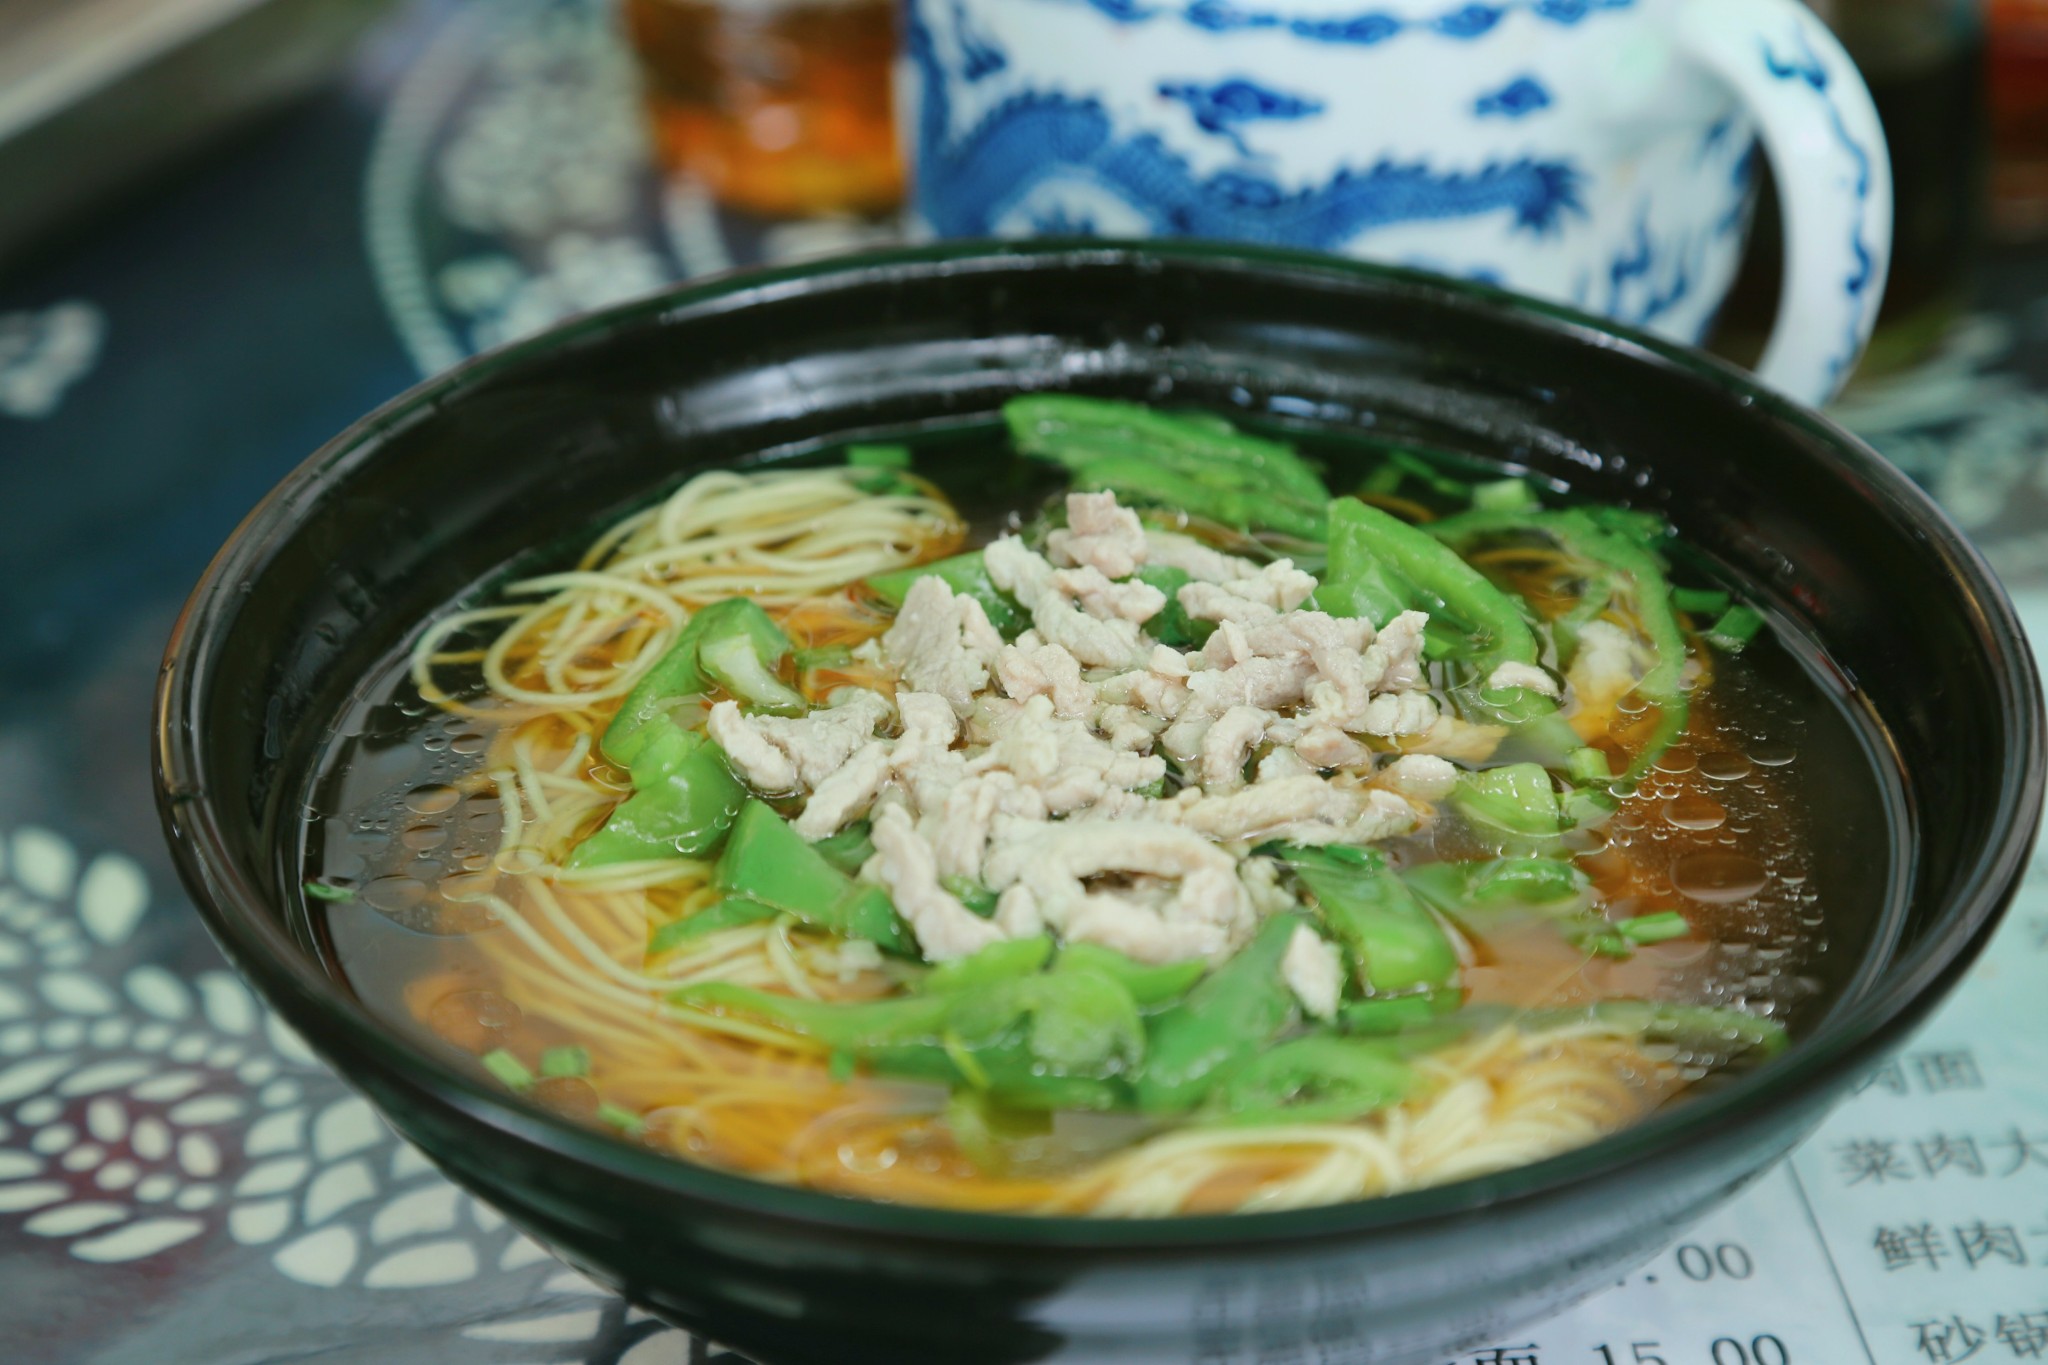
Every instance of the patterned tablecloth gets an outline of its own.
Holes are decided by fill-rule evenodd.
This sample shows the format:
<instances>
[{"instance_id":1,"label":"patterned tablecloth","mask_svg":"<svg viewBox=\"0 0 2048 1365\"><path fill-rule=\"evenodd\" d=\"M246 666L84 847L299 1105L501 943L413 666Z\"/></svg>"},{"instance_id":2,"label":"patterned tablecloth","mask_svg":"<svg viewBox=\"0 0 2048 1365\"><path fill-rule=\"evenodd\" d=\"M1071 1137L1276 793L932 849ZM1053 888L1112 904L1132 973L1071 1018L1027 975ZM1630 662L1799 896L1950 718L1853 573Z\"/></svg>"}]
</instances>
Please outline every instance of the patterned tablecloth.
<instances>
[{"instance_id":1,"label":"patterned tablecloth","mask_svg":"<svg viewBox=\"0 0 2048 1365\"><path fill-rule=\"evenodd\" d=\"M595 0L423 0L365 51L350 80L0 276L0 1362L101 1362L684 1362L722 1358L568 1272L441 1177L320 1066L223 965L172 878L149 798L148 699L162 642L187 587L243 510L315 445L372 405L471 351L694 272L838 249L874 234L858 224L751 225L650 177L625 56ZM1777 1176L1672 1253L1572 1314L1459 1365L1819 1365L2048 1359L2048 874L2037 872L1999 943L1960 998ZM1933 491L1983 546L2048 635L2048 253L1993 259L1979 312L1959 321L1923 365L1855 393L1839 414Z\"/></svg>"}]
</instances>

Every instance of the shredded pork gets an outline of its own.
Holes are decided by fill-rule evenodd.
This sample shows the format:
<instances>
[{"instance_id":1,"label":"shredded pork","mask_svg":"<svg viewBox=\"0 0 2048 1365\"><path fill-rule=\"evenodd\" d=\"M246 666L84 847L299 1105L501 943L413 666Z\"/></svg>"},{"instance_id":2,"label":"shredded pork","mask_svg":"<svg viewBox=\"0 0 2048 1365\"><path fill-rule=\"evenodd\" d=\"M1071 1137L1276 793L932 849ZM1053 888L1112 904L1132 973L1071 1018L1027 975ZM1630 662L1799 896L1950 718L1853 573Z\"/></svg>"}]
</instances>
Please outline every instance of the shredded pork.
<instances>
[{"instance_id":1,"label":"shredded pork","mask_svg":"<svg viewBox=\"0 0 2048 1365\"><path fill-rule=\"evenodd\" d=\"M1334 1019L1340 1001L1344 974L1341 960L1333 946L1305 926L1295 928L1282 961L1282 977L1308 1015L1319 1020Z\"/></svg>"},{"instance_id":2,"label":"shredded pork","mask_svg":"<svg viewBox=\"0 0 2048 1365\"><path fill-rule=\"evenodd\" d=\"M869 816L876 850L861 876L887 888L927 959L949 961L1001 939L1045 932L1113 947L1141 961L1221 960L1246 942L1262 918L1292 904L1271 859L1245 856L1260 841L1367 844L1415 831L1457 780L1451 758L1485 757L1500 734L1443 716L1428 690L1423 613L1402 613L1377 632L1369 622L1304 608L1317 582L1285 560L1262 565L1175 534L1146 528L1108 492L1070 495L1067 527L1049 534L1043 555L1012 535L984 548L988 577L1026 609L1033 626L1005 644L980 603L933 576L917 579L872 657L895 671L896 696L856 689L802 720L745 716L729 701L712 709L711 729L742 777L761 791L806 797L794 828L815 841ZM1333 1012L1343 970L1333 948L1307 931L1289 946L1285 976L1310 1015ZM1200 648L1168 647L1147 629L1169 604L1165 593L1133 576L1149 564L1188 574L1174 602L1208 631ZM983 919L960 896L978 887L994 898L994 915ZM1498 672L1496 685L1539 686L1534 677ZM1415 751L1374 767L1397 744Z\"/></svg>"}]
</instances>

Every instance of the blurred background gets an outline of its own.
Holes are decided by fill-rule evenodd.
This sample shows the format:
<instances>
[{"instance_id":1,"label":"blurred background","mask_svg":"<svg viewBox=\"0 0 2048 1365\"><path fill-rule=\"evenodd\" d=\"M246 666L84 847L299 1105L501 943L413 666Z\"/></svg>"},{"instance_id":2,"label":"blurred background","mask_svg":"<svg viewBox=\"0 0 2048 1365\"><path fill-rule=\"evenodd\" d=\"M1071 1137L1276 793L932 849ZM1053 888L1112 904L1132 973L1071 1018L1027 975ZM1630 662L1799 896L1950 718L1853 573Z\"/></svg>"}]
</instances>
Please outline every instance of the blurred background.
<instances>
[{"instance_id":1,"label":"blurred background","mask_svg":"<svg viewBox=\"0 0 2048 1365\"><path fill-rule=\"evenodd\" d=\"M431 364L680 275L895 236L906 189L890 89L897 48L894 0L502 0L464 5L445 0L0 0L0 281L23 278L91 229L121 216L311 114L345 102L374 123L370 164L352 164L336 145L301 144L331 178L362 183L379 288L438 315L397 320L415 359ZM1986 251L2048 237L2048 0L1811 0L1863 69L1889 136L1897 181L1898 239L1875 369L1914 359L1975 296ZM1720 327L1720 347L1739 358L1754 350L1775 298L1778 244L1768 183L1745 274Z\"/></svg>"},{"instance_id":2,"label":"blurred background","mask_svg":"<svg viewBox=\"0 0 2048 1365\"><path fill-rule=\"evenodd\" d=\"M421 375L570 315L706 272L892 240L903 232L906 182L891 91L899 44L894 0L0 0L0 456L23 455L8 478L51 479L33 452L106 461L155 521L167 515L156 481L188 459L211 471L250 470L192 523L197 543L319 440ZM2027 534L2048 509L2031 482L2030 438L2048 435L2048 412L2029 384L2035 301L2048 291L2048 0L1811 0L1863 70L1887 130L1896 180L1897 235L1879 331L1841 414L1910 470L1935 485L1965 477L1950 507L1999 554L2048 566L2048 545ZM1777 302L1781 251L1769 166L1756 157L1757 225L1710 344L1735 360L1756 359ZM0 609L20 608L31 639L60 649L73 613L17 598L0 573ZM88 371L131 398L52 420ZM58 532L40 515L9 551L47 561Z\"/></svg>"},{"instance_id":3,"label":"blurred background","mask_svg":"<svg viewBox=\"0 0 2048 1365\"><path fill-rule=\"evenodd\" d=\"M504 0L463 5L444 0L0 0L0 289L62 259L66 247L270 138L344 105L375 125L367 145L299 144L329 179L362 189L377 279L412 357L430 369L473 349L681 275L895 236L906 187L890 92L897 45L894 0ZM2048 0L1812 0L1863 69L1888 131L1897 180L1898 238L1875 370L1918 357L1976 295L1985 251L2048 237ZM1768 184L1743 281L1725 312L1718 345L1737 358L1753 354L1776 295L1778 242Z\"/></svg>"}]
</instances>

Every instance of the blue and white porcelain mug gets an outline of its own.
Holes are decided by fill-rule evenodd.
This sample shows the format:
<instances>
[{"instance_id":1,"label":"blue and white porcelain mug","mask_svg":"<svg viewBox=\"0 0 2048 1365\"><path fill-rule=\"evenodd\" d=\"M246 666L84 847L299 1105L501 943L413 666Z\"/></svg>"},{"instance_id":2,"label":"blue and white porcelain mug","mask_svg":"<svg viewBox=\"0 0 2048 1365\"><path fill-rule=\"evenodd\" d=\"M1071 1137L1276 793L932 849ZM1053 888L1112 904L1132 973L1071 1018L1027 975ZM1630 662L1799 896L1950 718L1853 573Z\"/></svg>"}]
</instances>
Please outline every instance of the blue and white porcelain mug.
<instances>
[{"instance_id":1,"label":"blue and white porcelain mug","mask_svg":"<svg viewBox=\"0 0 2048 1365\"><path fill-rule=\"evenodd\" d=\"M1760 141L1777 171L1786 213L1786 269L1776 328L1758 373L1784 393L1817 404L1838 391L1866 342L1884 285L1892 228L1891 174L1882 129L1858 73L1831 33L1796 0L905 0L905 115L921 226L941 236L1190 235L1305 246L1459 274L1562 301L1690 343L1703 338L1736 271L1752 205L1751 156Z\"/></svg>"}]
</instances>

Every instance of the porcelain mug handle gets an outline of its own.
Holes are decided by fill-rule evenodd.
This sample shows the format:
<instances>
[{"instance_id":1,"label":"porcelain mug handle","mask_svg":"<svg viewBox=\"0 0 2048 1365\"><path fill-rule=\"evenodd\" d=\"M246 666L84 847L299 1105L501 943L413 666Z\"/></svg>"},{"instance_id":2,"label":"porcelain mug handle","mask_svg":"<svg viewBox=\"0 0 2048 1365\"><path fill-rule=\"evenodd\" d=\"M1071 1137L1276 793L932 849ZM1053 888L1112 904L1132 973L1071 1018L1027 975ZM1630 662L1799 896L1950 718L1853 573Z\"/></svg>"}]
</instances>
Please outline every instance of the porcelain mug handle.
<instances>
[{"instance_id":1,"label":"porcelain mug handle","mask_svg":"<svg viewBox=\"0 0 2048 1365\"><path fill-rule=\"evenodd\" d=\"M1892 178L1886 140L1870 95L1853 63L1829 29L1798 0L1684 0L1679 33L1681 50L1726 82L1748 106L1776 175L1785 223L1784 278L1773 332L1756 372L1764 382L1795 399L1818 406L1833 397L1846 381L1870 335L1887 276L1893 232Z\"/></svg>"}]
</instances>

